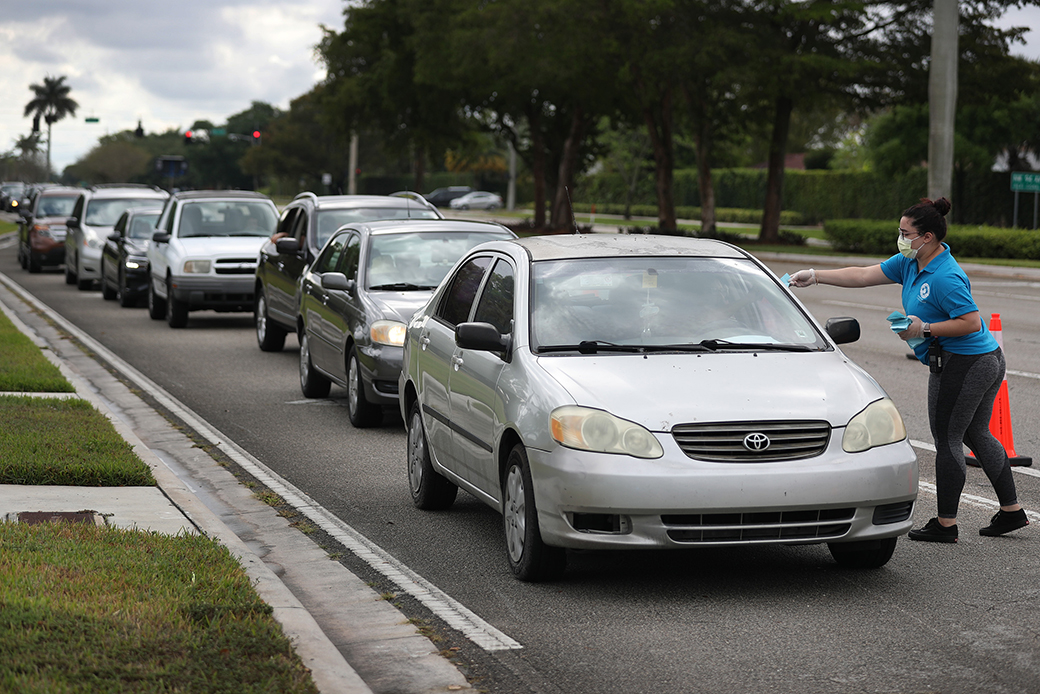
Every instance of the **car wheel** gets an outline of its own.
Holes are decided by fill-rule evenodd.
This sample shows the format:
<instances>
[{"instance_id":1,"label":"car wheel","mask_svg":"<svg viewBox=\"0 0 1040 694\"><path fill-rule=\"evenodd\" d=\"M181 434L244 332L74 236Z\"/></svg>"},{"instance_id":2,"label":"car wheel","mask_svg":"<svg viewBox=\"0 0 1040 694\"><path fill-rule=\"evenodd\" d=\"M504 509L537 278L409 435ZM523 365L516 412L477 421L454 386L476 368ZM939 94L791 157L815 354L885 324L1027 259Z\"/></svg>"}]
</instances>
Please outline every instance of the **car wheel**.
<instances>
[{"instance_id":1,"label":"car wheel","mask_svg":"<svg viewBox=\"0 0 1040 694\"><path fill-rule=\"evenodd\" d=\"M309 348L310 342L304 327L300 335L300 359L299 370L301 389L304 396L308 398L323 398L328 396L332 383L326 378L314 370Z\"/></svg>"},{"instance_id":2,"label":"car wheel","mask_svg":"<svg viewBox=\"0 0 1040 694\"><path fill-rule=\"evenodd\" d=\"M75 271L73 270L74 264L73 262L67 259L65 265L65 283L68 285L72 285L77 284L77 276Z\"/></svg>"},{"instance_id":3,"label":"car wheel","mask_svg":"<svg viewBox=\"0 0 1040 694\"><path fill-rule=\"evenodd\" d=\"M271 322L268 315L266 298L263 290L258 290L254 310L254 316L257 340L260 350L268 352L276 352L283 350L287 332Z\"/></svg>"},{"instance_id":4,"label":"car wheel","mask_svg":"<svg viewBox=\"0 0 1040 694\"><path fill-rule=\"evenodd\" d=\"M369 402L366 398L356 346L352 346L348 354L348 377L347 381L348 389L348 412L350 421L355 427L362 428L372 426L380 423L382 419L382 408Z\"/></svg>"},{"instance_id":5,"label":"car wheel","mask_svg":"<svg viewBox=\"0 0 1040 694\"><path fill-rule=\"evenodd\" d=\"M885 565L893 555L898 538L893 537L876 540L869 540L840 543L828 543L828 547L834 560L842 567L857 569L875 569Z\"/></svg>"},{"instance_id":6,"label":"car wheel","mask_svg":"<svg viewBox=\"0 0 1040 694\"><path fill-rule=\"evenodd\" d=\"M450 508L456 499L458 487L435 470L432 466L426 437L422 422L420 405L417 400L412 406L407 427L407 457L409 486L413 502L416 507L423 510L444 510Z\"/></svg>"},{"instance_id":7,"label":"car wheel","mask_svg":"<svg viewBox=\"0 0 1040 694\"><path fill-rule=\"evenodd\" d=\"M149 279L148 295L147 293L149 317L155 320L162 319L166 313L166 302L155 294L154 287L154 280Z\"/></svg>"},{"instance_id":8,"label":"car wheel","mask_svg":"<svg viewBox=\"0 0 1040 694\"><path fill-rule=\"evenodd\" d=\"M522 581L533 582L553 579L561 576L566 566L566 549L546 545L542 540L538 523L532 480L526 452L522 445L518 444L510 451L503 483L503 517L508 561L515 577Z\"/></svg>"},{"instance_id":9,"label":"car wheel","mask_svg":"<svg viewBox=\"0 0 1040 694\"><path fill-rule=\"evenodd\" d=\"M126 284L125 274L121 268L118 277L118 282L116 290L116 296L120 306L126 308L135 306L138 298L129 291Z\"/></svg>"},{"instance_id":10,"label":"car wheel","mask_svg":"<svg viewBox=\"0 0 1040 694\"><path fill-rule=\"evenodd\" d=\"M18 261L22 269L27 269L28 265L27 254L24 253L21 248L19 248L18 255Z\"/></svg>"},{"instance_id":11,"label":"car wheel","mask_svg":"<svg viewBox=\"0 0 1040 694\"><path fill-rule=\"evenodd\" d=\"M171 328L182 328L187 325L188 317L188 304L175 298L172 289L172 283L167 277L166 321Z\"/></svg>"},{"instance_id":12,"label":"car wheel","mask_svg":"<svg viewBox=\"0 0 1040 694\"><path fill-rule=\"evenodd\" d=\"M38 257L34 256L30 251L27 258L27 268L28 272L33 274L42 272L42 264Z\"/></svg>"}]
</instances>

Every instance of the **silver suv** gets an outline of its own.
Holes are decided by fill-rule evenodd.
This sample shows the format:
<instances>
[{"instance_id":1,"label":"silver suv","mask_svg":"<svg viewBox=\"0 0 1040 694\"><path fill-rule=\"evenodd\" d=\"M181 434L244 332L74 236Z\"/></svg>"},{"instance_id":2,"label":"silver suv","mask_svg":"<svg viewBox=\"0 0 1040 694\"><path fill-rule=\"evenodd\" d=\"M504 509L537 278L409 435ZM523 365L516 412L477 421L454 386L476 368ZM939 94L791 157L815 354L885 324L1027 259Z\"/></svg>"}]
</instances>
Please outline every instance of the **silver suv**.
<instances>
[{"instance_id":1,"label":"silver suv","mask_svg":"<svg viewBox=\"0 0 1040 694\"><path fill-rule=\"evenodd\" d=\"M132 207L153 207L161 204L169 197L168 193L154 186L124 183L96 185L82 192L68 220L68 232L65 238L65 276L67 284L76 284L80 290L90 289L96 280L101 280L101 263L103 247L106 239L123 212Z\"/></svg>"}]
</instances>

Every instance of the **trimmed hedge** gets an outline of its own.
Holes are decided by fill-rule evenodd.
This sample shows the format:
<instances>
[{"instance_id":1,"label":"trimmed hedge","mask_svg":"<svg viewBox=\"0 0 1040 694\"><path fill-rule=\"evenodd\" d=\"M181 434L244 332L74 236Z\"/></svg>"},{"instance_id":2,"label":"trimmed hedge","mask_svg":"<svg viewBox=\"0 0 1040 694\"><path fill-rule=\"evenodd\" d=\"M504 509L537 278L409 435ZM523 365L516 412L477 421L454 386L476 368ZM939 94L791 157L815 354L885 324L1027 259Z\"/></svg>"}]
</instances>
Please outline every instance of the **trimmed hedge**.
<instances>
[{"instance_id":1,"label":"trimmed hedge","mask_svg":"<svg viewBox=\"0 0 1040 694\"><path fill-rule=\"evenodd\" d=\"M716 208L716 220L720 222L737 223L757 225L761 223L763 211L758 209ZM804 216L799 212L784 210L781 214L780 224L790 226L803 225L807 224ZM656 205L631 205L630 214L635 217L648 217L657 218L658 210ZM684 219L701 220L701 208L690 206L676 207L676 219ZM600 214L624 215L624 204L611 203L596 203L596 212ZM573 206L575 212L591 213L592 204L575 202Z\"/></svg>"},{"instance_id":2,"label":"trimmed hedge","mask_svg":"<svg viewBox=\"0 0 1040 694\"><path fill-rule=\"evenodd\" d=\"M962 257L1019 259L1040 260L1040 232L1033 230L1012 229L978 225L949 225L945 241L956 255ZM896 252L898 225L895 220L884 221L852 219L828 220L824 225L825 236L831 241L835 250L846 252L888 256Z\"/></svg>"}]
</instances>

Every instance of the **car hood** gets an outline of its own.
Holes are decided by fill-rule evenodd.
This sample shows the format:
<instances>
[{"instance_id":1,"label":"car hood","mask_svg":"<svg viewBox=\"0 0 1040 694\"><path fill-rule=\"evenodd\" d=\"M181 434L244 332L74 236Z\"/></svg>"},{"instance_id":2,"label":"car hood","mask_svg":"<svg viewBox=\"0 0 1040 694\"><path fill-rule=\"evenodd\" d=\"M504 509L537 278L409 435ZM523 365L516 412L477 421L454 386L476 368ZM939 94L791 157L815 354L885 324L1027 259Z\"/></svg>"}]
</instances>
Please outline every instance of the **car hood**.
<instances>
[{"instance_id":1,"label":"car hood","mask_svg":"<svg viewBox=\"0 0 1040 694\"><path fill-rule=\"evenodd\" d=\"M839 351L821 353L721 353L694 355L609 355L537 357L538 364L572 396L576 404L602 409L655 431L669 431L675 424L726 421L797 419L827 420L834 427L846 425L850 418L886 393L874 380Z\"/></svg>"},{"instance_id":2,"label":"car hood","mask_svg":"<svg viewBox=\"0 0 1040 694\"><path fill-rule=\"evenodd\" d=\"M391 320L396 320L407 324L414 313L425 305L433 294L433 290L417 290L400 292L390 291L369 293L369 296L384 319Z\"/></svg>"},{"instance_id":3,"label":"car hood","mask_svg":"<svg viewBox=\"0 0 1040 694\"><path fill-rule=\"evenodd\" d=\"M128 254L145 255L147 250L148 242L146 239L138 239L126 238L122 241Z\"/></svg>"},{"instance_id":4,"label":"car hood","mask_svg":"<svg viewBox=\"0 0 1040 694\"><path fill-rule=\"evenodd\" d=\"M180 237L176 239L183 249L186 256L217 256L240 255L254 257L258 256L260 249L270 237L223 237L216 236L212 237Z\"/></svg>"}]
</instances>

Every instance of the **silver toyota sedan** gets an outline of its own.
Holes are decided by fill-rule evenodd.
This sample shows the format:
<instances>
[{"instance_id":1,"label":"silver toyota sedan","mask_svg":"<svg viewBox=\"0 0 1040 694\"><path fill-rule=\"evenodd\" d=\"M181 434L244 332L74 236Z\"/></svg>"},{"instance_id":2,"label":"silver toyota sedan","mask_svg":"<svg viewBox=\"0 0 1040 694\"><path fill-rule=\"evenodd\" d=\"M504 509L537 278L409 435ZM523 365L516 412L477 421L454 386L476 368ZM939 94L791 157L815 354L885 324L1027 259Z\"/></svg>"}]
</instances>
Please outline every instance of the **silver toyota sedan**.
<instances>
[{"instance_id":1,"label":"silver toyota sedan","mask_svg":"<svg viewBox=\"0 0 1040 694\"><path fill-rule=\"evenodd\" d=\"M399 387L401 411L408 431L407 468L413 504L422 509L447 509L460 487L503 514L508 563L517 579L532 581L557 578L565 569L567 549L683 548L761 544L827 544L837 563L854 568L879 568L891 558L899 535L909 532L918 488L917 460L896 407L876 381L837 348L859 338L859 325L853 318L833 318L823 328L766 266L740 248L714 240L664 236L575 234L484 243L463 256L407 326Z\"/></svg>"}]
</instances>

